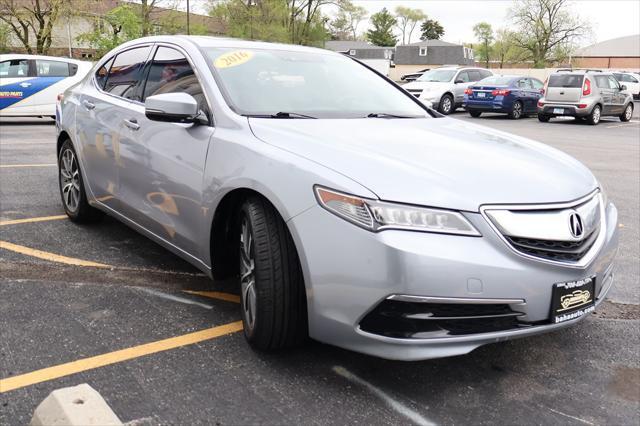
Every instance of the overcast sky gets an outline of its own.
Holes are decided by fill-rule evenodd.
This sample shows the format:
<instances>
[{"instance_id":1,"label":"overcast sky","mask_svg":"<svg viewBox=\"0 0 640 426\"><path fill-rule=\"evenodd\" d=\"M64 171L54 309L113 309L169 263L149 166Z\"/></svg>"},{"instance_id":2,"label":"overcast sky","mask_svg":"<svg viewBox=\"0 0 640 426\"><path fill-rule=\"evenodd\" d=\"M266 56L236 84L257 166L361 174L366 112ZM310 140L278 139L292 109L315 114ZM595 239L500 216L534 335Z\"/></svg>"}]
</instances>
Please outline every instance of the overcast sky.
<instances>
[{"instance_id":1,"label":"overcast sky","mask_svg":"<svg viewBox=\"0 0 640 426\"><path fill-rule=\"evenodd\" d=\"M507 26L507 12L512 3L512 0L352 0L353 2L366 8L370 14L375 13L385 7L391 11L400 5L421 9L432 19L438 20L445 29L443 40L453 42L474 42L472 27L478 22L484 21L490 23L495 30ZM581 17L591 22L594 31L593 38L585 43L602 41L623 36L640 34L640 0L577 0L572 2L572 9ZM207 0L191 0L192 8L201 13ZM413 35L413 41L418 41L419 35L417 29ZM362 23L358 30L362 31L366 30L366 23ZM325 11L330 14L333 9L329 8Z\"/></svg>"}]
</instances>

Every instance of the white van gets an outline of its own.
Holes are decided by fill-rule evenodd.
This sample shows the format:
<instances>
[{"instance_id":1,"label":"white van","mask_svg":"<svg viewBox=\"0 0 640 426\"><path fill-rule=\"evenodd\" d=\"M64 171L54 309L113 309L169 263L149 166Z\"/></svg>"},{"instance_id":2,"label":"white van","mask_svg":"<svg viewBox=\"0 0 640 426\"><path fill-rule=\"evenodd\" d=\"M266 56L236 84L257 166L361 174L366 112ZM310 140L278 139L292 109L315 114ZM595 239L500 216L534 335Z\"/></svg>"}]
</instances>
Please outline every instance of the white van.
<instances>
[{"instance_id":1,"label":"white van","mask_svg":"<svg viewBox=\"0 0 640 426\"><path fill-rule=\"evenodd\" d=\"M58 94L62 93L68 88L83 79L92 67L92 63L73 59L33 55L11 54L0 55L0 116L46 116L55 117L55 107Z\"/></svg>"}]
</instances>

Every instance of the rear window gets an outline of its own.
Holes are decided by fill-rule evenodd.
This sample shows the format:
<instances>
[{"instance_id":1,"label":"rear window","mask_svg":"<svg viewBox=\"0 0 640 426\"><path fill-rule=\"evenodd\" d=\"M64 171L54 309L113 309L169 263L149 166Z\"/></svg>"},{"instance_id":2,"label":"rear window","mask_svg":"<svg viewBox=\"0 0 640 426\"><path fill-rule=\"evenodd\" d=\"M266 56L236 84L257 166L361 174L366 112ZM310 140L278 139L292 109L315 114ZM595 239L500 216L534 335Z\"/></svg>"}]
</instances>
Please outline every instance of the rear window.
<instances>
[{"instance_id":1,"label":"rear window","mask_svg":"<svg viewBox=\"0 0 640 426\"><path fill-rule=\"evenodd\" d=\"M569 74L556 74L550 76L548 87L578 88L582 87L583 75Z\"/></svg>"},{"instance_id":2,"label":"rear window","mask_svg":"<svg viewBox=\"0 0 640 426\"><path fill-rule=\"evenodd\" d=\"M513 77L497 76L493 76L482 79L476 84L489 85L508 85L514 79Z\"/></svg>"},{"instance_id":3,"label":"rear window","mask_svg":"<svg viewBox=\"0 0 640 426\"><path fill-rule=\"evenodd\" d=\"M42 77L68 77L70 74L69 64L66 62L36 59L37 76Z\"/></svg>"}]
</instances>

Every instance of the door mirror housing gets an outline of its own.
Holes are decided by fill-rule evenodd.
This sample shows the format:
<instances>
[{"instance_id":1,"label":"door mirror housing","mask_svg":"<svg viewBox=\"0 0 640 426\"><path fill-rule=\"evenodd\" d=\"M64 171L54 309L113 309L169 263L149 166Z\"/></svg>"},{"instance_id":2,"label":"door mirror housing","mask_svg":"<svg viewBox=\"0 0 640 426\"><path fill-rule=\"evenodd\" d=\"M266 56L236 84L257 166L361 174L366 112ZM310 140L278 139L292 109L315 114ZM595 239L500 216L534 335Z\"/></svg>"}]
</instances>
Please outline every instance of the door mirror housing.
<instances>
[{"instance_id":1,"label":"door mirror housing","mask_svg":"<svg viewBox=\"0 0 640 426\"><path fill-rule=\"evenodd\" d=\"M184 93L166 93L147 97L145 101L145 114L148 119L155 121L182 123L194 123L198 117L198 103L191 95Z\"/></svg>"},{"instance_id":2,"label":"door mirror housing","mask_svg":"<svg viewBox=\"0 0 640 426\"><path fill-rule=\"evenodd\" d=\"M627 89L626 85L620 85L620 89L621 91L626 90L627 90Z\"/></svg>"},{"instance_id":3,"label":"door mirror housing","mask_svg":"<svg viewBox=\"0 0 640 426\"><path fill-rule=\"evenodd\" d=\"M454 84L457 84L464 83L464 81L460 79L458 79L454 81Z\"/></svg>"}]
</instances>

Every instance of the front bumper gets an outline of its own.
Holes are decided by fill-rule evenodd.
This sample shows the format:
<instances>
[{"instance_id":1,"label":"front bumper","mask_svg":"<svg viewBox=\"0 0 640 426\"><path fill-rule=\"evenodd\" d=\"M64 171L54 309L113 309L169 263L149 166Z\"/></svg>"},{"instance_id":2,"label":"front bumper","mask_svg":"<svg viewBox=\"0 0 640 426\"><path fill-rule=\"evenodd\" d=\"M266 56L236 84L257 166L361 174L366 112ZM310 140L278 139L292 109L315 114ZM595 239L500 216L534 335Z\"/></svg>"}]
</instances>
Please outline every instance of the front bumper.
<instances>
[{"instance_id":1,"label":"front bumper","mask_svg":"<svg viewBox=\"0 0 640 426\"><path fill-rule=\"evenodd\" d=\"M480 213L464 213L483 237L468 237L394 230L373 233L354 226L319 207L314 207L290 220L288 224L297 246L306 283L310 334L314 339L348 349L388 359L417 360L465 354L482 345L556 330L576 323L588 315L558 324L549 323L552 287L554 283L576 280L596 275L596 304L601 303L613 282L613 263L618 246L617 211L612 203L606 208L606 236L604 244L592 262L583 269L549 264L520 256L510 250ZM525 304L517 304L517 310L525 315L518 319L531 324L530 328L433 338L395 338L363 331L360 326L364 317L391 295L410 295L446 298L501 299L523 300Z\"/></svg>"}]
</instances>

